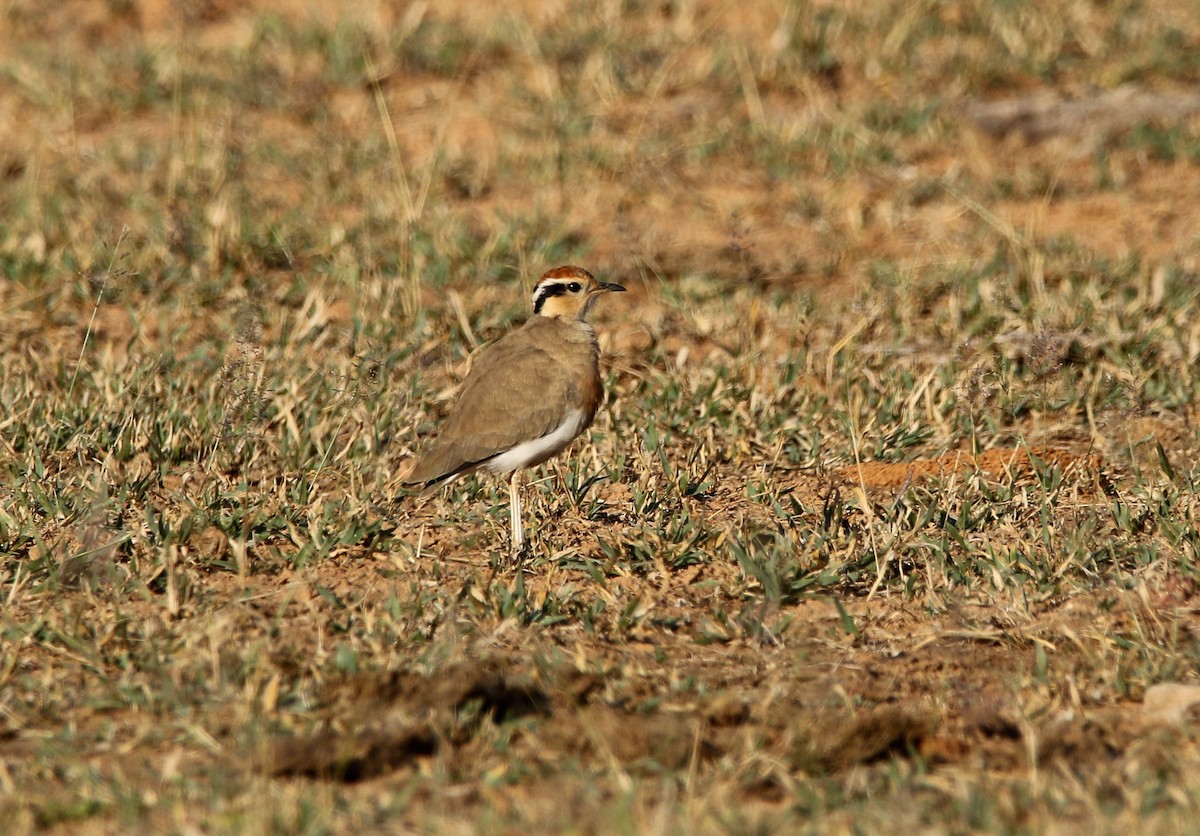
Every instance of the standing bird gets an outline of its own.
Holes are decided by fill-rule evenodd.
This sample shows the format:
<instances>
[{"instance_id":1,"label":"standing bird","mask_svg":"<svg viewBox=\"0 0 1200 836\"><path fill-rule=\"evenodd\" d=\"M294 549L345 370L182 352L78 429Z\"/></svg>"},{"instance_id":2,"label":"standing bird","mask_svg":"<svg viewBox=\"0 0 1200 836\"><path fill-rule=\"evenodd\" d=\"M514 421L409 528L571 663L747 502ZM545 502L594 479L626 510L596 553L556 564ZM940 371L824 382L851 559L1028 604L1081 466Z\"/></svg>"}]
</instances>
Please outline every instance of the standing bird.
<instances>
[{"instance_id":1,"label":"standing bird","mask_svg":"<svg viewBox=\"0 0 1200 836\"><path fill-rule=\"evenodd\" d=\"M589 272L575 266L562 266L544 273L532 295L533 315L520 328L499 339L476 358L454 406L439 434L413 459L401 480L404 485L436 489L463 475L480 469L499 474L510 474L511 545L514 556L524 547L518 479L521 470L544 462L563 450L590 425L602 399L598 342L594 330L585 320L593 301L603 293L626 290L622 285L597 281Z\"/></svg>"}]
</instances>

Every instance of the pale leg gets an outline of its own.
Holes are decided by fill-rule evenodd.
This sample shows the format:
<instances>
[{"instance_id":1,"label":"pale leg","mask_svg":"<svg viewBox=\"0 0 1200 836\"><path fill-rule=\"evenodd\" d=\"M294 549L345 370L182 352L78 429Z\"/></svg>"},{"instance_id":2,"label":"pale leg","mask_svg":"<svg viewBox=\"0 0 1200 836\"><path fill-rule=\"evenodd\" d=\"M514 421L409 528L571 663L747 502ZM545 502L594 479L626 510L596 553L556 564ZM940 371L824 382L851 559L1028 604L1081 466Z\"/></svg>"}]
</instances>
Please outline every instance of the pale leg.
<instances>
[{"instance_id":1,"label":"pale leg","mask_svg":"<svg viewBox=\"0 0 1200 836\"><path fill-rule=\"evenodd\" d=\"M512 553L514 557L519 555L524 545L524 539L522 521L522 510L519 489L519 470L514 470L510 480L510 509L511 541Z\"/></svg>"}]
</instances>

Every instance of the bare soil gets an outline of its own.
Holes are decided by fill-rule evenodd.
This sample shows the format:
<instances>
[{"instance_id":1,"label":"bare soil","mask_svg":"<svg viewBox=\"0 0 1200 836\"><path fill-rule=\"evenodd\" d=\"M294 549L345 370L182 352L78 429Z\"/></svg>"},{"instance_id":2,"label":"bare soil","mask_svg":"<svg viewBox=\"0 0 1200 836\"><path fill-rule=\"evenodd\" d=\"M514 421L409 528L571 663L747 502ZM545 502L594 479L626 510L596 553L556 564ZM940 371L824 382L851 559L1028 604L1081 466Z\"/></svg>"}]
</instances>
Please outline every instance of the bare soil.
<instances>
[{"instance_id":1,"label":"bare soil","mask_svg":"<svg viewBox=\"0 0 1200 836\"><path fill-rule=\"evenodd\" d=\"M581 830L798 826L811 814L833 830L888 823L956 830L976 791L1002 799L1002 826L1072 829L1071 810L1133 809L1146 772L1171 785L1200 762L1195 726L1148 719L1140 703L1146 682L1196 675L1180 651L1200 632L1200 594L1188 570L1155 563L1113 579L1050 589L976 586L906 594L904 579L929 570L911 555L877 571L887 582L748 601L745 568L735 560L627 570L602 545L611 532L640 532L632 485L605 481L593 488L600 512L558 506L537 528L547 555L520 569L494 559L503 534L502 492L390 500L353 493L351 475L323 470L316 493L351 495L353 519L380 525L374 541L341 547L299 570L288 563L306 532L272 550L239 544L217 528L196 531L145 584L156 594L122 596L112 578L123 551L71 564L69 555L93 552L86 527L46 519L39 536L65 557L61 589L26 595L14 575L4 621L23 635L0 682L22 681L22 714L0 714L0 793L28 828L112 833L132 824L118 815L65 815L83 774L138 789L136 828L195 830L190 797L159 807L156 794L190 780L221 787L244 827L256 793L353 809L330 828L507 829L521 822L569 828L577 811L612 811L639 786L624 821L582 818ZM706 32L767 44L779 20L776 5L668 4L628 25L689 34L674 61L696 72L640 98L599 77L589 113L588 143L611 156L550 188L499 168L557 154L547 109L512 105L512 88L553 102L571 73L551 74L530 43L488 43L457 76L380 62L373 85L312 86L331 107L321 129L352 143L377 135L383 106L411 172L438 167L438 206L476 232L483 252L520 206L553 219L566 240L582 240L597 275L642 277L619 304L596 313L616 390L651 374L646 356L670 357L680 378L738 354L743 338L769 359L785 356L802 337L752 309L739 311L747 335L729 335L716 305L686 318L656 290L699 273L740 291L810 295L821 306L855 295L873 263L892 261L917 271L946 262L976 263L1005 243L1035 251L1062 238L1099 257L1200 272L1195 162L1109 149L1111 189L1096 189L1097 154L1124 126L1099 131L1086 143L1051 126L1029 131L982 126L949 88L955 136L899 139L903 163L838 169L826 158L786 178L727 156L698 157L671 135L734 122L793 137L836 121L857 101L886 95L890 71L844 66L836 83L799 89L778 79L735 96L702 83L716 50ZM1102 434L1073 413L1029 417L1032 443L930 444L898 461L835 460L801 470L729 453L686 507L715 532L714 550L777 517L746 489L755 472L812 520L849 495L845 551L861 550L864 519L891 514L913 486L947 498L967 484L1032 502L1049 469L1060 471L1051 526L1064 538L1084 512L1136 488L1142 468L1159 466L1155 443L1182 471L1196 456L1193 416L1186 407ZM0 59L20 69L23 42L59 42L67 55L134 38L160 49L207 50L250 41L264 13L296 25L333 27L347 18L372 35L416 27L426 17L476 34L494 31L496 13L475 2L334 4L301 0L15 3L5 13ZM87 161L105 149L234 137L287 149L307 147L315 127L304 114L235 107L181 140L168 112L150 108L130 118L79 96L69 120L20 85L0 85L0 116L7 124L0 175L12 182L35 170L71 172L83 188L136 194L137 175L97 170ZM92 349L111 367L158 350L173 332L178 352L205 339L185 309L145 312L134 303L101 307L88 326ZM312 206L312 230L351 229L394 192L312 203L295 176L258 168L241 172L239 184L267 207ZM4 358L78 352L80 320L45 316L28 297L1 290ZM329 674L338 647L389 613L401 591L436 590L450 607L395 617L395 633L356 643L354 661ZM496 590L532 601L604 600L607 614L589 627L577 608L545 627L502 611ZM195 506L225 477L179 467L156 483L155 503L169 512ZM542 35L569 24L573 4L509 0L504 32ZM347 330L356 313L346 299L316 291L307 301L312 332ZM927 795L917 812L890 795L862 813L888 769L907 770ZM486 310L514 289L455 275L470 310ZM155 216L131 207L104 220L154 242ZM326 255L316 246L260 279L272 289ZM1060 809L1044 799L1022 812L1020 794L1049 776L1063 785ZM287 504L287 485L264 472L238 475L274 497L264 516ZM447 401L464 367L430 360L427 374ZM147 457L112 463L114 479L135 482L154 473ZM214 241L236 226L218 195L207 208ZM422 286L420 304L453 321L444 287ZM76 738L63 769L54 765L55 738L68 726ZM79 454L45 462L48 480L73 471ZM128 704L105 699L97 681L128 684ZM983 212L969 193L977 183L1000 183ZM171 656L153 662L138 655L166 635ZM1001 553L1013 533L1001 525L985 534ZM64 246L27 235L21 252ZM1029 352L1018 333L1003 347L1018 359ZM1077 3L1103 31L1107 10ZM646 157L643 137L662 137L659 157ZM571 480L564 462L547 470L560 487ZM1013 99L1037 92L1043 81L1028 77ZM254 571L237 571L238 548L248 549ZM403 631L424 636L421 653L403 643ZM398 464L406 439L378 456ZM481 343L508 324L485 320ZM539 265L509 265L530 282ZM92 637L78 649L57 635ZM159 241L164 257L187 243ZM430 336L426 358L445 350Z\"/></svg>"}]
</instances>

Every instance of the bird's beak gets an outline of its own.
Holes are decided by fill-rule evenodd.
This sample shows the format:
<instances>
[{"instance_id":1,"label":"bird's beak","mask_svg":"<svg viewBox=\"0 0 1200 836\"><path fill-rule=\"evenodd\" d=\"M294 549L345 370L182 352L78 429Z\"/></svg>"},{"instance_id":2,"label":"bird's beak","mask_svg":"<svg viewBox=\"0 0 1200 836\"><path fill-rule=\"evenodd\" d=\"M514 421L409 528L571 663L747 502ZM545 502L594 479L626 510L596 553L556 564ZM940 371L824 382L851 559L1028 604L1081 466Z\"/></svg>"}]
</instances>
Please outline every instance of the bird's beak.
<instances>
[{"instance_id":1,"label":"bird's beak","mask_svg":"<svg viewBox=\"0 0 1200 836\"><path fill-rule=\"evenodd\" d=\"M598 285L598 290L606 292L623 292L627 289L625 287L615 283L603 282Z\"/></svg>"}]
</instances>

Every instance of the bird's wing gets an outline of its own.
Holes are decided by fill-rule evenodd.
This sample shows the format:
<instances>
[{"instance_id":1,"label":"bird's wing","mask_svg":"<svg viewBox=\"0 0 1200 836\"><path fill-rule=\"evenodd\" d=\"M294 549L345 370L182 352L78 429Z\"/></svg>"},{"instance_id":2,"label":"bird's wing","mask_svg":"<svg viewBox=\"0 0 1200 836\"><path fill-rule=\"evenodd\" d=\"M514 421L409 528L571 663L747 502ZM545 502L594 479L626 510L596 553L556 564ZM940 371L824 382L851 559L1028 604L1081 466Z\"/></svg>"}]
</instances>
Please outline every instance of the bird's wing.
<instances>
[{"instance_id":1,"label":"bird's wing","mask_svg":"<svg viewBox=\"0 0 1200 836\"><path fill-rule=\"evenodd\" d=\"M471 370L449 418L435 440L414 462L404 480L408 484L426 484L466 470L524 441L540 438L556 430L572 410L585 409L580 373L542 348L503 339L480 355Z\"/></svg>"}]
</instances>

